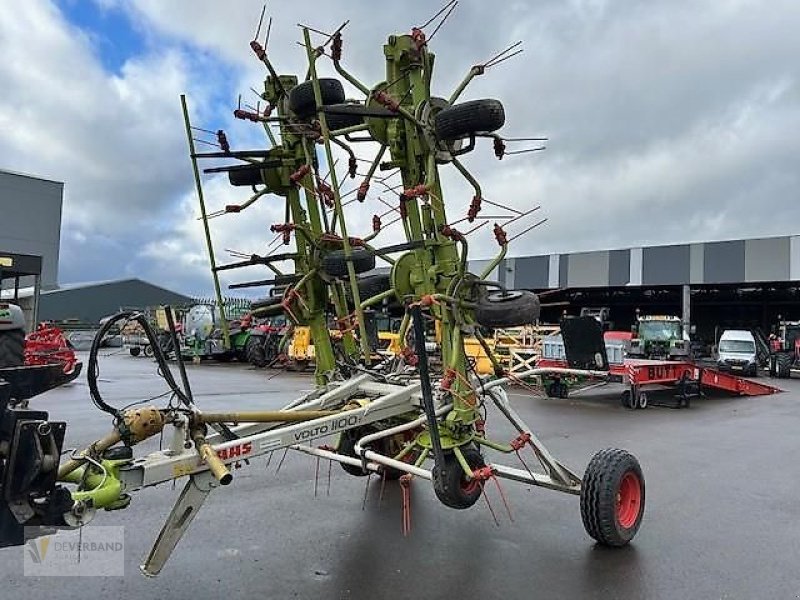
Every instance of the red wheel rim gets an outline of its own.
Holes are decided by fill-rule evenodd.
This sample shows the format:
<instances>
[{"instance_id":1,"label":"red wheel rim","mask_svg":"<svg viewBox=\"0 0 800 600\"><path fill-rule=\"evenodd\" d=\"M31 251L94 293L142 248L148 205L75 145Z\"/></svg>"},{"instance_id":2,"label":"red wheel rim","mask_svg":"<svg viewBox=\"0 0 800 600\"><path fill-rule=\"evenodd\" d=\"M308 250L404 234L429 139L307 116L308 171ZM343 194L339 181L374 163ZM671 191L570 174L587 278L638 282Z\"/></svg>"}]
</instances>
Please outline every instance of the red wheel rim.
<instances>
[{"instance_id":1,"label":"red wheel rim","mask_svg":"<svg viewBox=\"0 0 800 600\"><path fill-rule=\"evenodd\" d=\"M638 518L641 508L641 503L642 493L640 481L637 475L632 472L627 472L622 478L617 495L617 500L616 513L618 522L622 527L627 529L634 526Z\"/></svg>"},{"instance_id":2,"label":"red wheel rim","mask_svg":"<svg viewBox=\"0 0 800 600\"><path fill-rule=\"evenodd\" d=\"M470 479L468 480L463 476L460 483L461 490L467 494L471 494L475 492L477 487L478 489L481 483L475 478Z\"/></svg>"}]
</instances>

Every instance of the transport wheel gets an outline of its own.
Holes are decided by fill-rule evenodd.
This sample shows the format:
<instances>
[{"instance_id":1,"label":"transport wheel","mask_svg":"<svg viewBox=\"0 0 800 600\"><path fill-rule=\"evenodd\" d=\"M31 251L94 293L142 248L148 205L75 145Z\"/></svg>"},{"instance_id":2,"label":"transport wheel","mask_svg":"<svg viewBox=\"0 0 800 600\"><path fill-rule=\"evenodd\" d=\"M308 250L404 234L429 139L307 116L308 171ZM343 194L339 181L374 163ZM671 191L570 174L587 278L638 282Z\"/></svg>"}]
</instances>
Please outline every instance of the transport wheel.
<instances>
[{"instance_id":1,"label":"transport wheel","mask_svg":"<svg viewBox=\"0 0 800 600\"><path fill-rule=\"evenodd\" d=\"M129 350L130 355L134 357L136 357L140 355L141 351L140 347L136 346L135 347L131 347Z\"/></svg>"},{"instance_id":2,"label":"transport wheel","mask_svg":"<svg viewBox=\"0 0 800 600\"><path fill-rule=\"evenodd\" d=\"M562 399L567 399L569 396L569 388L566 384L562 382L559 387L558 393L558 397Z\"/></svg>"},{"instance_id":3,"label":"transport wheel","mask_svg":"<svg viewBox=\"0 0 800 600\"><path fill-rule=\"evenodd\" d=\"M336 447L336 452L343 455L356 458L360 458L355 451L355 444L360 438L373 432L372 428L357 427L357 428L346 430L341 433ZM359 466L343 463L339 463L343 470L351 475L360 477L365 476L369 473Z\"/></svg>"},{"instance_id":4,"label":"transport wheel","mask_svg":"<svg viewBox=\"0 0 800 600\"><path fill-rule=\"evenodd\" d=\"M335 250L322 257L323 269L330 275L337 277L343 277L348 275L347 261L343 250ZM371 270L375 268L375 255L362 248L355 247L351 249L351 254L350 258L354 267L355 273L363 273Z\"/></svg>"},{"instance_id":5,"label":"transport wheel","mask_svg":"<svg viewBox=\"0 0 800 600\"><path fill-rule=\"evenodd\" d=\"M631 409L635 408L635 404L633 400L633 397L630 390L624 390L620 396L620 403L624 408Z\"/></svg>"},{"instance_id":6,"label":"transport wheel","mask_svg":"<svg viewBox=\"0 0 800 600\"><path fill-rule=\"evenodd\" d=\"M648 405L648 398L646 392L639 392L636 403L636 408L641 409L646 409Z\"/></svg>"},{"instance_id":7,"label":"transport wheel","mask_svg":"<svg viewBox=\"0 0 800 600\"><path fill-rule=\"evenodd\" d=\"M442 503L451 508L458 509L466 509L472 506L479 499L482 492L482 487L480 482L474 479L468 479L454 453L452 451L444 453L444 465L435 465L433 471L433 485L436 496ZM486 466L480 451L472 447L462 447L461 451L468 465L474 470Z\"/></svg>"},{"instance_id":8,"label":"transport wheel","mask_svg":"<svg viewBox=\"0 0 800 600\"><path fill-rule=\"evenodd\" d=\"M558 387L556 382L552 382L546 386L546 392L548 398L554 398L558 397Z\"/></svg>"},{"instance_id":9,"label":"transport wheel","mask_svg":"<svg viewBox=\"0 0 800 600\"><path fill-rule=\"evenodd\" d=\"M314 116L317 109L314 92L313 84L310 80L299 84L290 90L288 98L290 110L296 114L299 118L304 119ZM331 78L320 78L319 82L322 104L325 105L340 104L345 102L345 95L343 87L339 80Z\"/></svg>"},{"instance_id":10,"label":"transport wheel","mask_svg":"<svg viewBox=\"0 0 800 600\"><path fill-rule=\"evenodd\" d=\"M255 367L262 368L268 364L267 360L266 351L262 336L255 336L251 335L248 339L245 348L246 361Z\"/></svg>"},{"instance_id":11,"label":"transport wheel","mask_svg":"<svg viewBox=\"0 0 800 600\"><path fill-rule=\"evenodd\" d=\"M154 352L152 346L148 344L144 346L143 352L144 356L148 358L152 358L154 356Z\"/></svg>"},{"instance_id":12,"label":"transport wheel","mask_svg":"<svg viewBox=\"0 0 800 600\"><path fill-rule=\"evenodd\" d=\"M23 365L24 359L25 331L21 329L12 329L10 330L0 331L0 368L7 367L17 367Z\"/></svg>"},{"instance_id":13,"label":"transport wheel","mask_svg":"<svg viewBox=\"0 0 800 600\"><path fill-rule=\"evenodd\" d=\"M538 319L540 312L540 302L536 293L520 290L493 292L479 298L475 311L475 318L480 325L493 328L512 327L532 324Z\"/></svg>"},{"instance_id":14,"label":"transport wheel","mask_svg":"<svg viewBox=\"0 0 800 600\"><path fill-rule=\"evenodd\" d=\"M610 448L597 452L587 467L583 477L580 501L582 520L587 533L600 544L608 546L623 546L630 542L636 534L640 526L645 506L645 482L639 463L629 452L620 449Z\"/></svg>"},{"instance_id":15,"label":"transport wheel","mask_svg":"<svg viewBox=\"0 0 800 600\"><path fill-rule=\"evenodd\" d=\"M492 99L481 99L458 104L442 109L434 118L434 126L437 137L441 140L453 140L465 137L478 132L492 132L502 127L505 121L504 107L500 101Z\"/></svg>"}]
</instances>

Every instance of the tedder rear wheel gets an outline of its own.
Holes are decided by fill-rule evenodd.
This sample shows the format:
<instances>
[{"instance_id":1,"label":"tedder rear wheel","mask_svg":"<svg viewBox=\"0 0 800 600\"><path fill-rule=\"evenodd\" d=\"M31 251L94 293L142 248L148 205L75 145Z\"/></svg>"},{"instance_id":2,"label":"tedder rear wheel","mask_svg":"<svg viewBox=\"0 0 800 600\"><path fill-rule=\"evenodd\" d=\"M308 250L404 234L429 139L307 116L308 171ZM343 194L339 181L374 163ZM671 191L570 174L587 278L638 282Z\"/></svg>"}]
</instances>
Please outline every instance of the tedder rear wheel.
<instances>
[{"instance_id":1,"label":"tedder rear wheel","mask_svg":"<svg viewBox=\"0 0 800 600\"><path fill-rule=\"evenodd\" d=\"M341 432L336 448L336 452L345 456L359 458L355 452L355 445L359 438L372 432L359 427L347 430ZM342 469L351 475L360 477L368 475L368 471L362 469L361 467L345 463L340 463Z\"/></svg>"},{"instance_id":2,"label":"tedder rear wheel","mask_svg":"<svg viewBox=\"0 0 800 600\"><path fill-rule=\"evenodd\" d=\"M636 458L625 450L610 448L597 452L587 467L583 477L580 502L582 520L587 533L600 544L617 547L625 545L631 541L639 529L644 512L645 502L645 483L641 468Z\"/></svg>"},{"instance_id":3,"label":"tedder rear wheel","mask_svg":"<svg viewBox=\"0 0 800 600\"><path fill-rule=\"evenodd\" d=\"M444 457L444 465L435 465L433 473L433 485L436 496L442 503L451 508L458 509L467 509L477 502L482 492L482 486L479 480L473 479L468 479L461 465L453 452L445 452ZM474 470L486 466L480 451L472 447L462 447L461 451L468 465Z\"/></svg>"}]
</instances>

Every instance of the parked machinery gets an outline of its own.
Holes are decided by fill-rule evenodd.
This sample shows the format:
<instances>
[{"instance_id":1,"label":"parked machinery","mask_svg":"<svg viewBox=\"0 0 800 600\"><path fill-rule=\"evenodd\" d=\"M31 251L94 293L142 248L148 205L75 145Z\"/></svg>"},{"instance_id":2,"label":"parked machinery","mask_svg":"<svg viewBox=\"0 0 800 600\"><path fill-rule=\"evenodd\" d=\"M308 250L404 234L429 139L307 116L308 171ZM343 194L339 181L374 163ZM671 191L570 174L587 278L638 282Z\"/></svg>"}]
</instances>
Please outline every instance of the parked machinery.
<instances>
[{"instance_id":1,"label":"parked machinery","mask_svg":"<svg viewBox=\"0 0 800 600\"><path fill-rule=\"evenodd\" d=\"M225 136L218 136L221 151L204 157L238 159L245 163L211 168L229 173L231 183L256 189L249 201L222 212L237 214L268 193L285 199L285 222L273 224L273 231L295 247L281 256L254 256L239 265L265 265L275 277L245 284L250 287L289 284L279 306L293 323L310 328L315 350L317 388L288 401L280 411L205 412L194 405L186 377L178 387L157 348L155 357L175 399L162 407L117 408L106 400L99 389L96 351L88 367L92 402L111 417L111 432L54 470L61 444L47 437L42 485L14 491L14 506L29 508L24 516L3 498L0 504L0 543L13 544L23 524L50 524L57 519L82 525L93 510L125 508L135 490L189 476L185 486L141 569L149 575L158 574L209 494L233 481L229 465L286 449L340 462L355 477L374 471L400 481L406 501L411 480L430 482L436 499L449 508L466 510L480 500L486 481L504 479L578 496L584 528L600 545L625 546L636 535L644 515L645 483L638 461L627 451L611 447L596 453L581 476L556 459L515 410L504 388L513 380L542 373L535 368L515 376L503 370L480 330L534 323L539 316L539 298L529 291L509 290L488 278L514 239L499 221L492 226L498 253L482 273L468 272L468 233L455 229L456 222L478 220L484 192L458 157L476 148L478 140L489 138L499 159L513 140L494 133L505 123L502 103L488 99L458 102L471 80L515 51L516 45L472 69L448 99L431 95L434 61L424 29L455 7L455 0L428 22L406 34L390 35L382 50L386 70L377 83L365 84L343 67L343 26L313 42L311 28L301 27L308 66L304 76L278 75L258 38L250 44L268 73L261 98L269 103L265 112L236 110L259 126L277 124L280 136L268 150L232 151ZM349 174L358 175L358 160L349 144L366 140L378 147L356 192L356 201L377 206L378 198L367 196L379 167L400 179L390 206L402 228L403 243L378 246L376 238L384 228L377 213L371 234L352 237L334 158L333 146L343 150ZM404 308L399 332L400 356L374 365L363 311L392 297ZM474 189L466 216L453 215L453 200L446 203L439 170L450 165ZM586 342L578 366L560 371L608 372L601 338ZM484 348L495 369L488 378L474 374L463 345L473 335ZM388 261L391 271L386 290L365 292L362 276L374 267L376 256ZM441 376L430 372L425 332L435 321L440 329ZM317 76L328 57L334 70L364 96L359 102L347 102L340 80ZM165 448L134 459L131 446L163 433ZM326 315L332 300L342 341L342 353L335 352ZM518 223L528 212L516 210L501 222L524 233L533 227ZM488 450L520 461L519 468L488 460ZM508 424L493 435L486 426L486 412ZM28 458L12 451L5 459L11 469ZM320 171L319 147L331 172L329 185ZM280 259L294 263L294 273L275 273ZM187 130L193 162L204 155L195 151L187 112ZM337 433L336 448L311 444ZM71 487L71 503L63 503L64 484ZM39 427L33 435L54 435L52 428ZM137 315L121 313L116 320L138 319ZM407 502L403 506L404 525L409 526ZM2 414L2 422L12 422L14 415Z\"/></svg>"},{"instance_id":2,"label":"parked machinery","mask_svg":"<svg viewBox=\"0 0 800 600\"><path fill-rule=\"evenodd\" d=\"M684 333L682 321L678 317L666 315L646 315L637 317L637 321L634 327L634 336L630 343L628 351L628 357L636 358L682 360L688 359L690 352L690 343Z\"/></svg>"},{"instance_id":3,"label":"parked machinery","mask_svg":"<svg viewBox=\"0 0 800 600\"><path fill-rule=\"evenodd\" d=\"M769 362L769 372L771 376L779 378L790 378L792 369L800 368L800 321L780 321L775 331L769 338L771 352Z\"/></svg>"}]
</instances>

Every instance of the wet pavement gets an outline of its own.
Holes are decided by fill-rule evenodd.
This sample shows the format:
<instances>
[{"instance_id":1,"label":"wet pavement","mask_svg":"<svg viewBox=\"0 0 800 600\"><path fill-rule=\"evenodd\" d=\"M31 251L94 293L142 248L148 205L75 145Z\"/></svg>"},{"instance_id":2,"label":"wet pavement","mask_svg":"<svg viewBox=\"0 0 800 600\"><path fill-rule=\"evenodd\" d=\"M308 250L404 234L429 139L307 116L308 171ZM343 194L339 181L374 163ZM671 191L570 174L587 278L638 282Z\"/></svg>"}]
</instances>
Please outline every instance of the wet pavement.
<instances>
[{"instance_id":1,"label":"wet pavement","mask_svg":"<svg viewBox=\"0 0 800 600\"><path fill-rule=\"evenodd\" d=\"M290 454L277 474L278 454L267 468L263 458L235 472L233 485L213 493L159 578L147 579L137 571L180 489L168 484L136 493L128 510L97 515L94 525L125 525L125 578L24 578L22 548L0 549L0 599L136 598L326 598L598 598L609 599L800 598L800 380L780 382L786 393L756 398L710 398L696 401L689 410L654 408L635 412L621 408L616 387L565 400L534 398L518 389L512 390L515 407L561 462L582 471L594 452L609 445L628 449L640 459L647 482L647 506L640 533L629 547L615 550L595 546L582 527L577 497L506 482L502 484L514 517L511 523L496 489L489 487L489 496L501 525L496 526L483 500L467 511L449 510L437 502L428 483L415 480L412 490L412 531L407 538L401 534L401 496L395 483L387 483L381 495L381 480L351 477L334 464L328 491L326 462L322 464L315 498L316 459ZM308 375L258 371L239 364L189 366L195 398L202 408L277 408L313 383ZM109 419L90 403L84 376L79 381L35 399L33 405L51 411L51 418L68 420L67 446L81 446L109 430ZM125 405L164 392L150 360L119 355L105 359L100 376L104 395L113 405ZM499 440L513 437L499 414L489 412L488 429Z\"/></svg>"}]
</instances>

